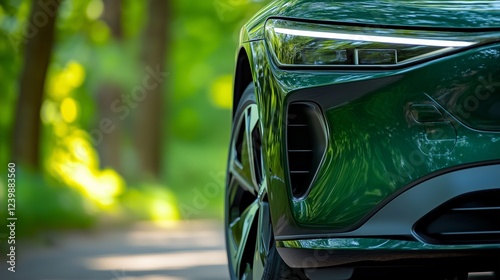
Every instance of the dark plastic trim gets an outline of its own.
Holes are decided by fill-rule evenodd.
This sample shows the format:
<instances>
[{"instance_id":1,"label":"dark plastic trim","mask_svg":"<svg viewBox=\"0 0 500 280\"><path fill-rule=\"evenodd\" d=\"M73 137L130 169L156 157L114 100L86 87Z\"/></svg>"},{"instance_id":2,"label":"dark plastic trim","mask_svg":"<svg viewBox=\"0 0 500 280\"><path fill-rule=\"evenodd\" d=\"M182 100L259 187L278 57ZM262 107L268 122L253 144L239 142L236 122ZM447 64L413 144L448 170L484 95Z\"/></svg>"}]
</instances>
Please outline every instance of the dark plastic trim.
<instances>
[{"instance_id":1,"label":"dark plastic trim","mask_svg":"<svg viewBox=\"0 0 500 280\"><path fill-rule=\"evenodd\" d=\"M328 145L329 133L325 118L321 108L317 103L309 101L298 101L294 102L287 102L286 109L286 115L285 134L286 164L291 195L297 200L305 199L308 195L313 184L316 179L318 171L323 163ZM303 191L298 194L293 194L293 187L291 175L290 164L288 141L288 124L289 107L294 104L300 104L308 106L312 109L312 113L318 126L313 132L316 142L320 141L323 143L315 143L318 147L313 150L313 162L310 171L312 172L308 186L305 186Z\"/></svg>"}]
</instances>

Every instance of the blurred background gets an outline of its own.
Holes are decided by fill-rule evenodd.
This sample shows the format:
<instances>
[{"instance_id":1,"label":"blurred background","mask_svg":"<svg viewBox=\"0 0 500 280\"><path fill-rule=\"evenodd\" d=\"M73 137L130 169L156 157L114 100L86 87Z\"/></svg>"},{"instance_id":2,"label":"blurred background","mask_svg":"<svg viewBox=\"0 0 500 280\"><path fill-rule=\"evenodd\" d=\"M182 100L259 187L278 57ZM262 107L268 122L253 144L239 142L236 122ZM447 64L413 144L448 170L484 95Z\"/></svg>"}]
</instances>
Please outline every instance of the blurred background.
<instances>
[{"instance_id":1,"label":"blurred background","mask_svg":"<svg viewBox=\"0 0 500 280\"><path fill-rule=\"evenodd\" d=\"M107 238L126 246L134 240L121 235L127 229L138 238L156 240L167 247L180 240L166 236L175 232L190 239L207 238L193 233L193 229L208 234L223 249L222 229L217 227L223 216L224 177L231 119L233 71L239 31L244 22L269 1L259 0L210 0L206 1L182 0L0 0L0 167L0 218L5 222L7 209L7 163L16 162L16 234L26 248L26 269L40 259L46 259L45 247L60 246L70 254L74 244L93 244L94 239L111 244ZM124 274L105 272L103 279L124 279ZM68 270L61 279L73 279L74 271ZM6 243L0 241L1 256L5 257ZM183 277L179 271L180 278L157 278L162 279L190 279L198 276ZM8 232L2 228L0 239L4 241ZM127 252L123 247L121 252L114 252L116 257ZM51 274L40 278L60 279ZM31 251L41 250L38 259Z\"/></svg>"}]
</instances>

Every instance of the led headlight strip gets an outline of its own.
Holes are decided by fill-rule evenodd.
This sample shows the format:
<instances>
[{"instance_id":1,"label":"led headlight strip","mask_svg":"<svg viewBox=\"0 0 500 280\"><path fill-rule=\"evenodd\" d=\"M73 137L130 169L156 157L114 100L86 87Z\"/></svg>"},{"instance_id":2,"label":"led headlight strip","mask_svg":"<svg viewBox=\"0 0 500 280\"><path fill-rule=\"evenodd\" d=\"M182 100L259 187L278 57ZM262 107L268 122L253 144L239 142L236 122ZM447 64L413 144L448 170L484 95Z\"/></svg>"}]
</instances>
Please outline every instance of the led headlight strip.
<instances>
[{"instance_id":1,"label":"led headlight strip","mask_svg":"<svg viewBox=\"0 0 500 280\"><path fill-rule=\"evenodd\" d=\"M355 41L375 42L384 43L396 44L419 45L424 46L447 47L466 47L474 44L477 42L457 41L440 40L428 39L417 39L396 37L382 36L359 35L355 34L348 34L329 32L322 32L298 30L291 29L285 28L275 28L274 32L288 35L292 35L328 39L333 39Z\"/></svg>"},{"instance_id":2,"label":"led headlight strip","mask_svg":"<svg viewBox=\"0 0 500 280\"><path fill-rule=\"evenodd\" d=\"M397 66L425 59L488 41L494 40L491 33L442 32L436 31L369 28L350 26L337 26L322 24L317 24L279 19L269 19L266 24L266 39L277 63L282 66Z\"/></svg>"}]
</instances>

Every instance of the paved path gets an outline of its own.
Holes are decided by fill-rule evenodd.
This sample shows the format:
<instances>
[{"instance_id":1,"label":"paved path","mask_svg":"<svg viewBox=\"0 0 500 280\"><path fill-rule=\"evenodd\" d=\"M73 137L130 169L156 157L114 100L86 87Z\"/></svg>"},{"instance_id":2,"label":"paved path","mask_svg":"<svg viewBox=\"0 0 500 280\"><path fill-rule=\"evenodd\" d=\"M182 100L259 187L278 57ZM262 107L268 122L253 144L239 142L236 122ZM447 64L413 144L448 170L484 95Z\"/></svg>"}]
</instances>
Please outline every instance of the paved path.
<instances>
[{"instance_id":1,"label":"paved path","mask_svg":"<svg viewBox=\"0 0 500 280\"><path fill-rule=\"evenodd\" d=\"M25 241L24 244L18 244L19 248L17 254L16 273L7 272L4 249L0 257L1 263L0 279L45 280L133 280L189 280L194 279L211 280L221 280L228 279L227 264L222 226L222 222L204 221L193 221L166 225L138 224L127 229L89 233L51 234L46 239L51 245L40 245L40 242ZM23 239L17 242L22 243Z\"/></svg>"},{"instance_id":2,"label":"paved path","mask_svg":"<svg viewBox=\"0 0 500 280\"><path fill-rule=\"evenodd\" d=\"M138 280L224 280L228 279L227 263L222 226L222 222L206 221L191 221L160 225L148 223L138 224L128 228L87 233L53 233L37 240L17 240L18 245L16 269L16 273L7 272L5 247L1 245L0 264L0 280ZM494 279L488 275L478 274L468 279Z\"/></svg>"}]
</instances>

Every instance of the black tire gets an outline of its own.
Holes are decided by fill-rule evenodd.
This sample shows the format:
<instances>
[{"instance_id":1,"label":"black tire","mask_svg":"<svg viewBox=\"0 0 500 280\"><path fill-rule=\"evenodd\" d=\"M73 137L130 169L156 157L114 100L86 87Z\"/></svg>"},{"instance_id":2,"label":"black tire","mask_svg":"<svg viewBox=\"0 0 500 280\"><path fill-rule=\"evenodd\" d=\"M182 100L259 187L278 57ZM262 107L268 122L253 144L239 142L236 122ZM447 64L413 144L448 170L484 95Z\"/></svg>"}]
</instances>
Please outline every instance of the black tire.
<instances>
[{"instance_id":1,"label":"black tire","mask_svg":"<svg viewBox=\"0 0 500 280\"><path fill-rule=\"evenodd\" d=\"M308 278L302 269L290 268L282 259L279 255L275 247L276 246L272 246L269 253L266 264L262 279L269 280L275 280L273 279L282 280L307 280Z\"/></svg>"}]
</instances>

